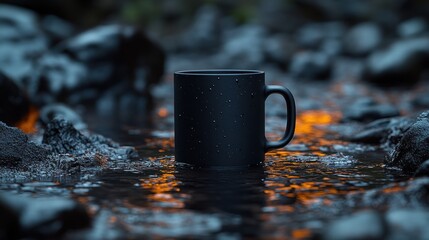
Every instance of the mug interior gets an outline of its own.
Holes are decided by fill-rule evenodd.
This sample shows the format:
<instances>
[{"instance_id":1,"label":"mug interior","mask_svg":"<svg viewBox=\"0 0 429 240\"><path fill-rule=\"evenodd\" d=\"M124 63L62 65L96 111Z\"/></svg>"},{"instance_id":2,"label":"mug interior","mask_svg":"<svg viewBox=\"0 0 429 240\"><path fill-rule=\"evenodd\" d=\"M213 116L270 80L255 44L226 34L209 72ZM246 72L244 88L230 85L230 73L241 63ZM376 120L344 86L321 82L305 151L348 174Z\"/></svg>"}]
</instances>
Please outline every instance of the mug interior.
<instances>
[{"instance_id":1,"label":"mug interior","mask_svg":"<svg viewBox=\"0 0 429 240\"><path fill-rule=\"evenodd\" d=\"M175 72L175 74L182 75L249 75L262 74L265 72L258 70L249 70L231 69L213 69L209 70L187 70L179 71Z\"/></svg>"}]
</instances>

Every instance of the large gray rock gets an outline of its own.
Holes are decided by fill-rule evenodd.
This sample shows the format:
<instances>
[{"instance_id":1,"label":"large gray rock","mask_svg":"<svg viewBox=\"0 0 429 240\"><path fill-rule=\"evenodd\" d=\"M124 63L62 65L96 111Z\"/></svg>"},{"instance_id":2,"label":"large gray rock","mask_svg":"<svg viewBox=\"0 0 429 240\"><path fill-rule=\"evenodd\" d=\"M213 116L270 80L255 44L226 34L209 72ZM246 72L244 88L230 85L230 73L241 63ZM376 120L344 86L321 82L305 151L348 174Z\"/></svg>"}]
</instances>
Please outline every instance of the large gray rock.
<instances>
[{"instance_id":1,"label":"large gray rock","mask_svg":"<svg viewBox=\"0 0 429 240\"><path fill-rule=\"evenodd\" d=\"M366 122L373 121L379 119L399 116L399 110L394 106L390 104L379 104L371 99L367 98L362 98L347 107L344 111L343 117L343 121L353 121Z\"/></svg>"},{"instance_id":2,"label":"large gray rock","mask_svg":"<svg viewBox=\"0 0 429 240\"><path fill-rule=\"evenodd\" d=\"M331 72L331 57L323 52L313 52L307 51L305 52L299 52L294 55L289 66L289 70L292 76L301 79L306 79L315 80L326 79L330 76Z\"/></svg>"},{"instance_id":3,"label":"large gray rock","mask_svg":"<svg viewBox=\"0 0 429 240\"><path fill-rule=\"evenodd\" d=\"M404 239L423 240L428 239L429 235L429 228L426 226L429 222L429 212L425 209L415 209L396 209L388 211L385 215L386 220L389 228L388 240L400 240Z\"/></svg>"},{"instance_id":4,"label":"large gray rock","mask_svg":"<svg viewBox=\"0 0 429 240\"><path fill-rule=\"evenodd\" d=\"M344 51L349 54L356 56L364 56L370 53L379 47L382 41L382 34L380 29L377 25L373 23L368 22L366 23L362 23L356 26L349 30L344 39Z\"/></svg>"},{"instance_id":5,"label":"large gray rock","mask_svg":"<svg viewBox=\"0 0 429 240\"><path fill-rule=\"evenodd\" d=\"M424 70L428 69L429 53L429 37L419 37L421 38L407 39L398 41L389 46L387 49L376 51L371 54L367 60L366 67L367 67L365 79L372 83L386 86L405 85L409 85L418 82Z\"/></svg>"},{"instance_id":6,"label":"large gray rock","mask_svg":"<svg viewBox=\"0 0 429 240\"><path fill-rule=\"evenodd\" d=\"M13 79L20 82L29 77L30 77L33 72L34 62L41 54L47 50L47 39L38 26L38 19L35 13L29 10L9 5L0 4L0 70L5 73Z\"/></svg>"},{"instance_id":7,"label":"large gray rock","mask_svg":"<svg viewBox=\"0 0 429 240\"><path fill-rule=\"evenodd\" d=\"M395 148L390 157L387 161L388 166L401 168L405 172L414 173L425 160L429 159L429 122L428 111L421 114L416 121L404 134L398 145Z\"/></svg>"}]
</instances>

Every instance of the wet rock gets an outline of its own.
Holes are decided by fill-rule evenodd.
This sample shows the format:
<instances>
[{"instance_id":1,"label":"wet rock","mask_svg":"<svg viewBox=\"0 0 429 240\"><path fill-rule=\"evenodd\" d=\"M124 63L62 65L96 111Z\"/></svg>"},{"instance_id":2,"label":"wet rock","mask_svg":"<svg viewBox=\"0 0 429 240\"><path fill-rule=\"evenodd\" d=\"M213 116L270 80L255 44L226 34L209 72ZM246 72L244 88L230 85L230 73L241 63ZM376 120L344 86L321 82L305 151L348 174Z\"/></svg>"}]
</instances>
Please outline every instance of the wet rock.
<instances>
[{"instance_id":1,"label":"wet rock","mask_svg":"<svg viewBox=\"0 0 429 240\"><path fill-rule=\"evenodd\" d=\"M349 54L356 56L364 56L368 54L379 47L382 41L382 34L380 29L377 25L373 23L368 22L359 24L348 31L344 39L344 51Z\"/></svg>"},{"instance_id":2,"label":"wet rock","mask_svg":"<svg viewBox=\"0 0 429 240\"><path fill-rule=\"evenodd\" d=\"M75 93L84 96L87 92L92 90L91 95L87 98L95 98L97 91L91 89L91 81L87 81L89 75L87 67L65 55L55 53L51 53L45 55L39 59L38 65L34 74L27 86L28 91L32 100L40 105L61 101L68 102L69 98Z\"/></svg>"},{"instance_id":3,"label":"wet rock","mask_svg":"<svg viewBox=\"0 0 429 240\"><path fill-rule=\"evenodd\" d=\"M190 51L198 51L207 52L214 49L220 45L221 41L221 32L220 11L214 6L210 5L206 5L197 10L197 12L192 26L190 26L189 30L185 32L182 38L182 44L185 50Z\"/></svg>"},{"instance_id":4,"label":"wet rock","mask_svg":"<svg viewBox=\"0 0 429 240\"><path fill-rule=\"evenodd\" d=\"M372 144L383 144L387 148L391 148L395 146L399 142L403 135L416 120L408 118L402 117L395 117L393 118L387 118L376 120L351 133L349 136L345 136L346 139L353 142L356 142Z\"/></svg>"},{"instance_id":5,"label":"wet rock","mask_svg":"<svg viewBox=\"0 0 429 240\"><path fill-rule=\"evenodd\" d=\"M372 189L367 191L351 193L346 196L346 201L342 202L346 205L340 207L355 208L379 208L377 209L412 207L415 208L428 207L429 187L429 177L422 177L411 180L397 183L389 184L380 188Z\"/></svg>"},{"instance_id":6,"label":"wet rock","mask_svg":"<svg viewBox=\"0 0 429 240\"><path fill-rule=\"evenodd\" d=\"M384 118L395 117L400 115L399 110L394 106L390 104L378 104L371 99L362 98L346 108L343 113L343 121L347 122L348 121L353 121L366 122Z\"/></svg>"},{"instance_id":7,"label":"wet rock","mask_svg":"<svg viewBox=\"0 0 429 240\"><path fill-rule=\"evenodd\" d=\"M423 34L427 28L427 25L424 19L420 18L414 18L412 19L411 19L401 23L398 27L397 31L399 35L400 36L405 38L408 37L414 37Z\"/></svg>"},{"instance_id":8,"label":"wet rock","mask_svg":"<svg viewBox=\"0 0 429 240\"><path fill-rule=\"evenodd\" d=\"M0 29L2 29L0 33L0 70L5 73L13 79L17 81L22 81L32 74L33 66L33 61L47 49L47 40L38 25L38 20L36 14L29 10L5 4L0 4Z\"/></svg>"},{"instance_id":9,"label":"wet rock","mask_svg":"<svg viewBox=\"0 0 429 240\"><path fill-rule=\"evenodd\" d=\"M85 208L81 205L74 201L69 199L55 197L49 198L35 198L10 194L0 196L0 209L6 209L13 214L12 223L14 218L18 220L18 227L14 224L12 229L2 229L5 231L7 236L18 236L21 238L31 237L32 238L57 238L69 231L82 229L90 226L91 219Z\"/></svg>"},{"instance_id":10,"label":"wet rock","mask_svg":"<svg viewBox=\"0 0 429 240\"><path fill-rule=\"evenodd\" d=\"M43 136L43 143L50 146L53 153L58 154L71 154L75 156L81 156L87 154L99 154L109 160L115 160L126 159L137 156L133 147L122 147L118 144L100 135L86 133L86 135L74 128L72 124L61 118L56 118L47 124L47 127ZM97 161L96 156L93 161Z\"/></svg>"},{"instance_id":11,"label":"wet rock","mask_svg":"<svg viewBox=\"0 0 429 240\"><path fill-rule=\"evenodd\" d=\"M100 95L110 88L120 86L121 92L116 93L120 96L127 94L149 95L151 87L160 81L164 68L164 61L165 55L162 49L136 28L116 25L107 25L94 28L80 34L58 45L54 52L45 55L39 60L36 70L28 84L28 88L31 95L39 104L45 104L60 101L74 104L97 99Z\"/></svg>"},{"instance_id":12,"label":"wet rock","mask_svg":"<svg viewBox=\"0 0 429 240\"><path fill-rule=\"evenodd\" d=\"M83 130L87 129L87 125L83 121L79 115L73 110L67 106L63 104L51 104L44 107L40 110L40 113L39 118L43 125L45 126L51 121L56 118L60 118L64 119L73 125L74 128L78 130Z\"/></svg>"},{"instance_id":13,"label":"wet rock","mask_svg":"<svg viewBox=\"0 0 429 240\"><path fill-rule=\"evenodd\" d=\"M266 35L266 31L262 27L255 25L245 25L226 34L224 41L223 39L224 44L220 53L216 55L214 61L218 63L221 68L259 68L265 59L264 48L264 43Z\"/></svg>"},{"instance_id":14,"label":"wet rock","mask_svg":"<svg viewBox=\"0 0 429 240\"><path fill-rule=\"evenodd\" d=\"M26 94L18 85L0 71L0 120L9 125L13 125L21 120L28 114L30 106L29 100Z\"/></svg>"},{"instance_id":15,"label":"wet rock","mask_svg":"<svg viewBox=\"0 0 429 240\"><path fill-rule=\"evenodd\" d=\"M331 72L331 61L330 57L326 54L318 52L310 52L299 52L294 55L289 66L289 70L292 75L297 78L314 80L315 79L325 79L329 77Z\"/></svg>"},{"instance_id":16,"label":"wet rock","mask_svg":"<svg viewBox=\"0 0 429 240\"><path fill-rule=\"evenodd\" d=\"M377 51L371 54L367 60L366 65L366 71L364 79L376 84L386 86L404 85L406 86L418 82L424 70L427 69L427 64L429 60L429 38L427 37L401 40L394 43L386 49Z\"/></svg>"},{"instance_id":17,"label":"wet rock","mask_svg":"<svg viewBox=\"0 0 429 240\"><path fill-rule=\"evenodd\" d=\"M427 160L425 160L419 167L416 171L414 175L414 177L425 177L423 176L429 177L429 159Z\"/></svg>"},{"instance_id":18,"label":"wet rock","mask_svg":"<svg viewBox=\"0 0 429 240\"><path fill-rule=\"evenodd\" d=\"M10 127L0 121L0 166L5 167L9 167L13 168L19 166L24 166L33 162L37 162L42 161L46 159L49 153L48 149L44 146L38 145L32 142L30 142L28 136L20 130L16 128Z\"/></svg>"},{"instance_id":19,"label":"wet rock","mask_svg":"<svg viewBox=\"0 0 429 240\"><path fill-rule=\"evenodd\" d=\"M428 112L425 112L420 115L415 123L407 130L387 161L388 166L401 168L405 172L412 173L417 170L420 165L426 160L429 159L429 123Z\"/></svg>"},{"instance_id":20,"label":"wet rock","mask_svg":"<svg viewBox=\"0 0 429 240\"><path fill-rule=\"evenodd\" d=\"M164 61L165 55L162 49L156 43L152 41L141 31L135 28L129 26L111 25L107 25L94 28L82 33L67 41L61 51L66 53L72 58L85 64L89 69L89 74L88 78L94 85L105 85L111 82L116 82L118 78L125 82L128 81L132 89L138 92L142 92L152 85L159 82L164 70Z\"/></svg>"},{"instance_id":21,"label":"wet rock","mask_svg":"<svg viewBox=\"0 0 429 240\"><path fill-rule=\"evenodd\" d=\"M407 239L427 239L429 235L429 229L427 228L427 224L429 221L429 213L427 210L419 209L397 209L386 212L385 217L389 227L389 232L388 239L394 240Z\"/></svg>"},{"instance_id":22,"label":"wet rock","mask_svg":"<svg viewBox=\"0 0 429 240\"><path fill-rule=\"evenodd\" d=\"M267 61L275 62L279 67L285 68L288 66L289 62L292 57L295 50L295 45L288 36L281 34L276 34L265 39L264 48Z\"/></svg>"},{"instance_id":23,"label":"wet rock","mask_svg":"<svg viewBox=\"0 0 429 240\"><path fill-rule=\"evenodd\" d=\"M383 239L386 234L386 228L384 220L382 215L375 211L371 210L364 211L358 212L348 217L341 218L334 221L329 224L323 235L323 239L336 240L356 240L360 239L364 240L369 239Z\"/></svg>"}]
</instances>

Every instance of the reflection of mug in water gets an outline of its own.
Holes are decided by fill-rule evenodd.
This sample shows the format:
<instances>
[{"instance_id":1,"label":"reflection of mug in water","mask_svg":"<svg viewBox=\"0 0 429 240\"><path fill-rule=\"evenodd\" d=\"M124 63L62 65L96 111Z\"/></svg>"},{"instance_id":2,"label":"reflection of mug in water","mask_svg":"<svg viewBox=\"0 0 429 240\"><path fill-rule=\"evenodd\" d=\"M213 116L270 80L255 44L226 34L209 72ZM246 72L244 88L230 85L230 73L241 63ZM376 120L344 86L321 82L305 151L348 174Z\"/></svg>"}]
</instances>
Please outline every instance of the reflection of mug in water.
<instances>
[{"instance_id":1,"label":"reflection of mug in water","mask_svg":"<svg viewBox=\"0 0 429 240\"><path fill-rule=\"evenodd\" d=\"M285 87L265 85L265 75L263 71L247 70L195 70L193 71L180 71L175 73L174 78L175 146L176 161L188 163L200 166L235 166L258 165L264 160L264 153L272 149L283 147L293 138L295 126L295 105L293 96ZM274 142L268 141L265 137L265 99L272 94L281 94L286 101L287 111L287 125L283 138Z\"/></svg>"},{"instance_id":2,"label":"reflection of mug in water","mask_svg":"<svg viewBox=\"0 0 429 240\"><path fill-rule=\"evenodd\" d=\"M181 187L181 193L188 194L193 196L185 202L185 208L195 210L205 213L223 213L232 214L240 217L241 221L237 226L229 226L227 230L230 231L238 232L245 236L254 236L260 228L261 220L260 215L265 204L264 185L263 180L265 177L263 168L259 166L242 171L227 169L218 170L216 169L202 169L197 171L183 167L176 167L176 179L182 182Z\"/></svg>"}]
</instances>

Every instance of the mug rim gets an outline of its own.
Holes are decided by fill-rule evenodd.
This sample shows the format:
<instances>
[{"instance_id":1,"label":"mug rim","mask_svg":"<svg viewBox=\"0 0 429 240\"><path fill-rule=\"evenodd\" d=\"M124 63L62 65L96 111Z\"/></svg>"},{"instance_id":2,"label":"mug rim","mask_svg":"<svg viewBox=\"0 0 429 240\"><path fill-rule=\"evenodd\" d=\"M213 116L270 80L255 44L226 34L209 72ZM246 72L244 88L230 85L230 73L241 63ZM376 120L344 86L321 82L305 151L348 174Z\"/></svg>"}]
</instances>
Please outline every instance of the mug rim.
<instances>
[{"instance_id":1,"label":"mug rim","mask_svg":"<svg viewBox=\"0 0 429 240\"><path fill-rule=\"evenodd\" d=\"M264 71L258 70L237 69L203 69L199 70L185 70L177 71L173 74L178 75L182 75L186 76L187 75L208 76L231 76L238 75L242 76L247 75L253 75L264 74Z\"/></svg>"}]
</instances>

